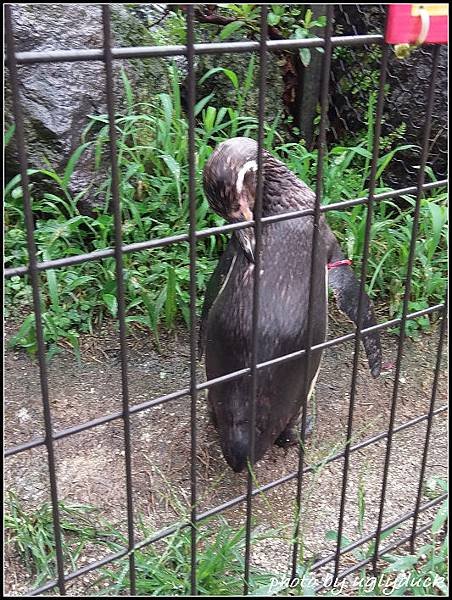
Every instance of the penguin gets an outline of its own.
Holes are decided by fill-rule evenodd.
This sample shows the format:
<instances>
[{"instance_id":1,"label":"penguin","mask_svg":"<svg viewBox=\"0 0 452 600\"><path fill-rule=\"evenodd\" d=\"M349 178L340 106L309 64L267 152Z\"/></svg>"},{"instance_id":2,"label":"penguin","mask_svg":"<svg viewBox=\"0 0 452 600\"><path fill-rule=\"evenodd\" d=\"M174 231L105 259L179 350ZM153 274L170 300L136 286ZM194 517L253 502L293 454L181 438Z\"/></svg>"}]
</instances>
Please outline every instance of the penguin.
<instances>
[{"instance_id":1,"label":"penguin","mask_svg":"<svg viewBox=\"0 0 452 600\"><path fill-rule=\"evenodd\" d=\"M335 236L321 214L317 250L314 257L315 279L310 283L314 218L309 216L263 224L260 263L260 294L257 362L262 363L307 347L309 288L313 285L312 346L326 341L328 314L328 285L332 289L339 307L356 325L360 285ZM207 380L249 367L251 363L252 326L255 247L253 226L234 231L207 286L201 315L198 345L200 359L204 353ZM322 350L313 349L308 366L304 356L257 370L257 383L254 462L259 461L274 443L284 447L298 443L305 376L308 384L308 399L312 393L319 372ZM257 188L257 142L247 137L236 137L220 143L212 153L203 169L203 186L210 208L229 222L236 223L252 220ZM213 386L208 391L208 401L213 422L218 432L223 455L234 472L241 472L247 466L250 454L249 418L251 395L251 377L244 376ZM263 151L263 183L262 216L314 208L315 198L314 192L280 161L267 151ZM381 369L381 347L378 332L373 332L362 337L372 375L377 378ZM374 326L376 322L370 298L364 295L363 328Z\"/></svg>"}]
</instances>

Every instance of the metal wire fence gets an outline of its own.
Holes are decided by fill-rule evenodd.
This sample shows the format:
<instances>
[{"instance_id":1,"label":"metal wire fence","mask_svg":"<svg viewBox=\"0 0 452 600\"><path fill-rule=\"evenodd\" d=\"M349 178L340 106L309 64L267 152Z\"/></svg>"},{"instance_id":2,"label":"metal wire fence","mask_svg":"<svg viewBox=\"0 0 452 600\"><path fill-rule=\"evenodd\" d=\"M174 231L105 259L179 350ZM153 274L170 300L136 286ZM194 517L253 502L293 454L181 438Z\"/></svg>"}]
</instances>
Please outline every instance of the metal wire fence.
<instances>
[{"instance_id":1,"label":"metal wire fence","mask_svg":"<svg viewBox=\"0 0 452 600\"><path fill-rule=\"evenodd\" d=\"M422 489L433 419L447 408L435 406L446 327L447 298L440 304L412 313L408 311L421 199L426 191L446 185L446 179L426 183L425 177L430 145L431 129L440 50L438 46L422 50L432 56L425 110L422 146L416 184L376 195L376 174L385 105L385 87L391 50L380 33L333 36L333 6L329 4L324 38L272 41L267 39L267 6L261 6L260 41L195 44L194 6L187 7L187 46L168 46L121 48L112 47L109 5L101 6L105 46L101 49L63 51L15 52L11 5L6 5L6 45L22 183L29 262L21 267L5 269L5 277L29 275L32 286L42 398L46 435L6 449L5 456L12 456L43 445L48 453L49 478L56 549L57 578L29 592L32 597L56 588L64 596L68 583L107 564L128 556L131 596L136 594L135 555L137 551L186 527L191 528L191 593L197 594L197 527L200 522L241 503L246 503L246 532L244 594L249 592L252 511L254 497L292 480L297 481L295 537L292 552L292 577L296 577L298 564L301 493L304 476L316 467L304 465L305 416L302 421L298 469L263 486L255 487L249 470L246 493L204 512L198 512L196 402L199 392L225 382L249 375L252 379L250 430L253 441L256 404L256 382L259 371L275 364L304 356L309 362L312 351L331 347L354 340L354 356L346 443L344 449L328 459L327 463L344 459L337 546L335 552L311 565L312 573L331 562L336 576L340 579L372 562L375 568L378 557L409 540L413 546L417 536L428 529L429 524L418 527L418 515L442 502L446 494L422 504ZM312 310L309 311L309 344L298 351L263 363L257 363L259 285L259 266L257 264L253 303L253 360L248 367L206 382L198 383L196 373L196 243L199 239L248 227L255 228L258 263L263 228L268 223L311 216L317 224L321 214L333 210L344 210L360 204L367 206L366 231L362 263L358 325L355 332L312 346ZM110 153L112 180L112 197L115 231L114 248L61 259L38 262L34 237L34 227L27 172L27 152L20 98L18 65L27 64L93 60L105 62L106 94L110 127ZM189 233L127 245L122 242L121 208L115 126L113 62L123 58L186 56L188 66L188 111ZM40 295L40 272L59 267L115 257L116 271L122 386L122 410L61 430L54 429L49 398L48 377ZM258 184L254 220L196 231L195 98L195 57L200 54L235 53L258 52L260 60L260 90L258 144ZM128 253L185 242L190 246L190 387L130 407L128 386L126 320L123 256ZM321 90L321 115L318 144L319 156L314 209L261 217L264 172L262 166L268 52L275 50L320 47L324 49ZM71 572L66 571L63 557L54 444L59 440L99 426L115 420L123 420L127 497L128 546ZM191 513L189 521L172 525L139 542L135 541L132 472L131 421L138 413L185 396L191 397ZM322 206L322 159L327 140L332 56L335 48L355 49L365 47L380 48L380 66L369 194L364 197ZM385 199L401 197L406 194L415 194L416 198L402 316L363 330L363 298L370 247L370 235L374 206ZM364 334L397 326L400 330L389 424L386 431L352 445L353 421L360 340ZM429 412L395 427L400 371L405 341L405 326L408 320L433 313L442 314L435 372ZM377 526L375 530L345 546L342 542L350 454L386 439L386 449ZM419 475L418 492L413 509L389 523L383 520L390 458L395 435L422 422L428 423ZM372 539L376 540L373 556L341 571L341 558ZM412 525L410 534L387 547L381 547L382 533L411 519ZM317 243L317 228L314 226L313 248ZM311 292L308 307L314 306ZM311 277L316 268L312 260ZM305 388L304 405L306 409L307 392Z\"/></svg>"}]
</instances>

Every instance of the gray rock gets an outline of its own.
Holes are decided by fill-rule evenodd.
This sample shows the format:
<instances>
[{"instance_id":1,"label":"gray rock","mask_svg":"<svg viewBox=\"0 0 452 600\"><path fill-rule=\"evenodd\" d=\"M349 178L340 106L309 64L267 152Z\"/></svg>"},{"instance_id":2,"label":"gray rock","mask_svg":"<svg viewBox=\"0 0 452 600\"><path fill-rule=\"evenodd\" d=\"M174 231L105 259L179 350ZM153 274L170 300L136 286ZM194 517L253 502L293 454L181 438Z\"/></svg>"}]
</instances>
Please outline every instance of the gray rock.
<instances>
[{"instance_id":1,"label":"gray rock","mask_svg":"<svg viewBox=\"0 0 452 600\"><path fill-rule=\"evenodd\" d=\"M106 114L105 85L105 68L101 61L87 61L83 62L19 65L21 101L24 117L29 166L35 168L51 168L61 172L74 150L80 145L82 133L89 121L89 115ZM101 9L100 5L68 4L15 4L12 8L17 51L61 50L103 48ZM168 89L168 68L164 61L157 59L150 60L115 61L115 90L117 97L116 110L120 111L123 106L123 86L119 74L122 64L130 80L138 101L142 101L157 93ZM123 5L112 5L112 28L115 46L149 45L156 43L149 29ZM82 155L70 183L71 192L75 194L87 188L94 180L103 178L106 174L94 172L91 152L87 151ZM18 161L13 139L6 149L5 168L8 177L18 172ZM11 110L11 94L7 80L6 93L6 110L5 121L8 126L13 120ZM86 205L92 205L95 200L89 195L83 200Z\"/></svg>"}]
</instances>

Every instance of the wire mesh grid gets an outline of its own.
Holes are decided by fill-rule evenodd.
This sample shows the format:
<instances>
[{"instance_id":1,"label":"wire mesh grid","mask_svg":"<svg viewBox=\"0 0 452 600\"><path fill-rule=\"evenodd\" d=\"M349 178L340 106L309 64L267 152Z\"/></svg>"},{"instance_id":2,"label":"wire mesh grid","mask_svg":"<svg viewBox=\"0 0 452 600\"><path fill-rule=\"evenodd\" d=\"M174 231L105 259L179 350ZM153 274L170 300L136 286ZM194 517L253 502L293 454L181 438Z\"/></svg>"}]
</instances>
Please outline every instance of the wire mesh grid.
<instances>
[{"instance_id":1,"label":"wire mesh grid","mask_svg":"<svg viewBox=\"0 0 452 600\"><path fill-rule=\"evenodd\" d=\"M197 527L200 522L241 503L246 505L246 531L244 593L249 593L252 509L254 497L292 480L297 482L295 533L292 551L292 578L297 577L299 525L303 476L316 468L304 465L304 444L300 444L298 469L263 486L255 487L249 470L246 493L201 513L197 512L197 424L196 401L198 393L227 381L250 375L253 381L250 421L251 441L254 435L256 382L259 371L272 365L304 356L309 362L312 351L331 347L352 340L355 347L346 442L344 449L329 458L328 462L344 459L337 550L312 565L312 572L332 563L336 577L340 579L372 562L374 566L381 555L408 541L414 546L415 537L427 530L429 524L418 527L418 516L443 501L447 494L422 504L422 488L433 419L447 409L435 405L446 327L447 298L440 304L412 313L408 311L420 202L425 192L446 185L446 179L426 183L425 178L431 143L431 131L440 53L440 46L423 50L431 56L428 91L424 106L424 121L420 160L416 185L379 194L375 194L377 163L386 107L385 89L391 50L380 33L333 35L333 5L327 7L327 24L323 38L273 41L267 39L267 6L261 6L260 41L195 44L194 5L186 7L187 46L112 48L109 5L102 5L104 44L102 49L64 51L15 52L11 5L6 5L6 45L22 183L29 261L28 265L5 269L5 277L29 275L32 285L45 430L45 435L7 449L4 456L12 456L43 445L48 453L49 478L56 549L57 578L31 591L29 595L39 595L56 588L64 596L68 582L107 564L128 556L131 596L136 593L134 556L137 551L186 527L191 529L191 593L197 595ZM316 224L321 214L333 210L344 210L361 204L367 206L366 232L361 270L361 279L357 326L355 332L312 346L312 335L306 349L257 364L257 333L259 325L259 267L255 278L253 306L253 359L249 367L206 382L198 383L196 372L196 241L207 237L250 227L255 228L257 251L260 246L262 228L268 223L310 216ZM27 152L20 98L18 64L100 60L105 66L107 104L110 127L110 152L115 233L114 248L61 259L38 262L34 237L34 227L27 172ZM186 56L188 69L188 107L189 233L125 245L122 240L121 207L115 129L113 61L126 58ZM40 295L40 273L52 268L59 268L114 256L116 270L123 409L65 429L55 430L49 398L48 377ZM195 86L195 56L202 53L221 54L230 52L258 52L260 60L257 203L252 221L196 231ZM188 242L190 251L190 387L130 407L128 387L126 321L123 256L127 253ZM323 74L321 88L321 115L318 140L319 155L314 209L261 217L264 172L262 160L265 107L267 53L272 50L323 47ZM127 510L128 546L71 572L66 571L63 556L54 447L56 441L99 426L115 420L123 420ZM174 524L139 542L135 542L130 423L134 416L153 407L185 396L191 397L191 513L189 521ZM369 193L366 197L321 206L323 153L327 144L330 86L334 53L336 48L347 48L351 53L360 48L377 48L380 68ZM402 316L368 328L362 329L364 283L366 279L373 208L377 202L413 193L416 198ZM388 430L352 445L354 402L360 339L364 334L396 326L400 328L389 425ZM405 340L405 325L408 320L433 313L442 314L436 365L429 412L395 426L399 376ZM341 543L350 455L381 440L387 440L378 521L375 531L359 538L347 546ZM422 422L427 423L422 462L419 475L418 492L413 510L388 523L383 520L389 465L394 435ZM376 540L372 557L344 570L340 569L340 558L372 539ZM381 548L381 535L393 526L413 520L410 534L390 546ZM304 409L301 427L301 440L305 438L306 418ZM317 242L317 228L314 226L313 248ZM307 399L307 389L304 385L304 407ZM315 265L313 259L310 272L314 275ZM312 332L310 309L308 329ZM310 293L309 308L314 301Z\"/></svg>"}]
</instances>

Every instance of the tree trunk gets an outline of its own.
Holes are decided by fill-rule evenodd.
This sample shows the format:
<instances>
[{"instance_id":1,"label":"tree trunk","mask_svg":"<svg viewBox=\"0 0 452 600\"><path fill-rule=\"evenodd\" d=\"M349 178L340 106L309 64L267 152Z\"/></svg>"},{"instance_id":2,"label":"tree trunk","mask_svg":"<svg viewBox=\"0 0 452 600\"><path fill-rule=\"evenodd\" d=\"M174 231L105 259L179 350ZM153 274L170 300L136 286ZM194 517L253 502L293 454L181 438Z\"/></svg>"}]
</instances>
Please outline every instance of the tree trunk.
<instances>
[{"instance_id":1,"label":"tree trunk","mask_svg":"<svg viewBox=\"0 0 452 600\"><path fill-rule=\"evenodd\" d=\"M314 122L317 112L317 105L319 101L321 77L323 54L314 48L311 51L311 59L310 64L306 68L299 62L299 85L297 97L297 121L300 132L300 137L304 139L307 147L311 149L314 143ZM316 21L319 17L326 16L326 5L314 4L310 6L313 14L312 19ZM314 36L323 37L325 28L321 27L315 27L310 30Z\"/></svg>"}]
</instances>

